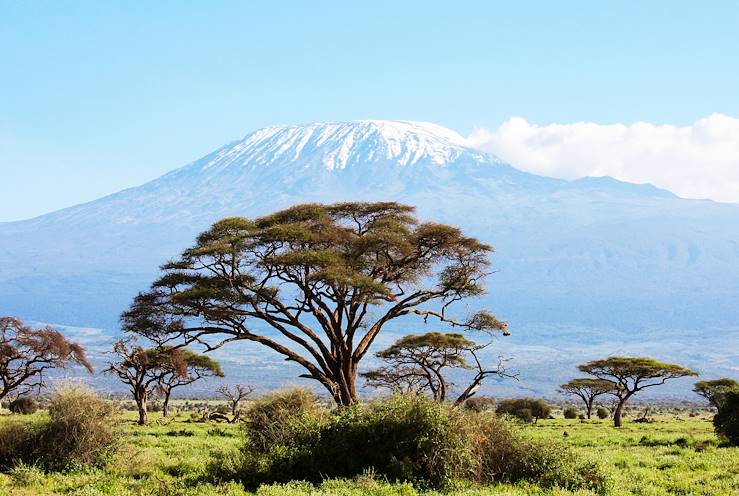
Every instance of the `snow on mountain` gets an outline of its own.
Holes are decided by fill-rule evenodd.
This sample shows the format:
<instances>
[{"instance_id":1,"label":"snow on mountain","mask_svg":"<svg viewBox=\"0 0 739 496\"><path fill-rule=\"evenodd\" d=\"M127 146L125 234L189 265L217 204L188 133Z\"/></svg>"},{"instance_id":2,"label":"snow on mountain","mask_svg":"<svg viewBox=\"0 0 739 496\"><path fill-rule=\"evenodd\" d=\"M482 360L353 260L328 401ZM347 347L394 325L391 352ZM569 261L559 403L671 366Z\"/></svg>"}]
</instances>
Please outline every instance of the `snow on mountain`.
<instances>
[{"instance_id":1,"label":"snow on mountain","mask_svg":"<svg viewBox=\"0 0 739 496\"><path fill-rule=\"evenodd\" d=\"M304 201L393 200L417 206L420 217L456 224L497 248L487 304L511 323L516 347L544 346L553 360L567 362L561 351L568 347L612 353L629 351L637 334L646 350L670 350L666 358L707 361L718 367L739 357L739 206L680 198L649 185L634 185L603 177L568 181L527 174L473 148L457 133L429 123L372 120L264 128L144 185L26 221L0 224L0 314L15 314L34 320L70 325L105 327L114 332L119 314L136 292L146 288L161 263L175 256L216 219L231 215L257 216Z\"/></svg>"}]
</instances>

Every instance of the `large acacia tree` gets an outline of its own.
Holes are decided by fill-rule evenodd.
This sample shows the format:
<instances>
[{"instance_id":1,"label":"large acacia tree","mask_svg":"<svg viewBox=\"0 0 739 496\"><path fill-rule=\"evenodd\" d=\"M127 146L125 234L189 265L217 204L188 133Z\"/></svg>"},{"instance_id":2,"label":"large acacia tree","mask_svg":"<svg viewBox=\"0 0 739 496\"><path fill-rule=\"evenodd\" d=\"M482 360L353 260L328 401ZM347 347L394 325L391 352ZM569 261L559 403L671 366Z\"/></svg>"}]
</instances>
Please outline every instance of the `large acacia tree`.
<instances>
[{"instance_id":1,"label":"large acacia tree","mask_svg":"<svg viewBox=\"0 0 739 496\"><path fill-rule=\"evenodd\" d=\"M454 318L448 311L451 304L482 294L492 248L452 226L416 220L413 208L393 202L298 205L255 220L237 217L221 220L197 238L195 245L184 252L180 258L163 266L163 274L148 292L139 295L123 318L124 329L162 341L200 342L211 349L233 340L250 340L271 349L306 369L302 376L319 381L341 406L357 402L356 379L358 365L387 324L402 317L416 316L424 320L433 319L458 329L506 329L488 310Z\"/></svg>"},{"instance_id":2,"label":"large acacia tree","mask_svg":"<svg viewBox=\"0 0 739 496\"><path fill-rule=\"evenodd\" d=\"M85 368L90 374L94 370L86 355L82 346L67 339L58 331L49 326L34 328L13 317L0 317L0 400L11 393L18 394L45 387L45 375L50 369L61 368L76 364Z\"/></svg>"},{"instance_id":3,"label":"large acacia tree","mask_svg":"<svg viewBox=\"0 0 739 496\"><path fill-rule=\"evenodd\" d=\"M495 368L484 367L477 353L489 344L479 344L458 333L447 333L432 332L421 335L408 335L398 340L387 349L377 352L376 356L384 361L387 365L361 374L369 386L396 389L406 392L430 393L434 400L443 402L447 400L450 390L454 385L447 376L450 369L474 370L475 374L455 400L455 404L461 404L474 395L486 378L491 376L512 377L505 369L501 358Z\"/></svg>"},{"instance_id":4,"label":"large acacia tree","mask_svg":"<svg viewBox=\"0 0 739 496\"><path fill-rule=\"evenodd\" d=\"M616 397L617 402L613 417L615 426L619 428L622 424L622 415L625 404L632 396L643 389L664 384L667 380L689 376L698 376L697 372L676 364L660 362L650 358L642 357L627 357L613 356L605 359L595 360L578 366L578 369L595 377L615 383L615 388L612 393Z\"/></svg>"}]
</instances>

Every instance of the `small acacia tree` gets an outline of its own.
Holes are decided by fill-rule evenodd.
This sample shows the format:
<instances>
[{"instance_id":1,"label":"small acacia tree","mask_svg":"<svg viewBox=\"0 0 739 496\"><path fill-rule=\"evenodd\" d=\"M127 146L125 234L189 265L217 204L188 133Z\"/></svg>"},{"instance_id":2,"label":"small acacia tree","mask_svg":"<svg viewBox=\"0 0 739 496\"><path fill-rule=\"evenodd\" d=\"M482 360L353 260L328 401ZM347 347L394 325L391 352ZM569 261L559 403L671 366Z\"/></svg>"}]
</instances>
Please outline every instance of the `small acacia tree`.
<instances>
[{"instance_id":1,"label":"small acacia tree","mask_svg":"<svg viewBox=\"0 0 739 496\"><path fill-rule=\"evenodd\" d=\"M460 369L473 370L477 373L456 399L454 404L460 404L472 397L487 376L508 376L500 359L496 368L490 369L483 367L477 353L490 344L480 345L466 338L461 334L432 332L421 335L409 335L400 339L386 349L375 354L388 365L361 374L369 386L396 389L406 392L429 392L435 401L446 401L452 384L445 375L449 369Z\"/></svg>"},{"instance_id":2,"label":"small acacia tree","mask_svg":"<svg viewBox=\"0 0 739 496\"><path fill-rule=\"evenodd\" d=\"M218 362L205 355L196 353L190 350L163 347L153 350L159 356L154 359L158 364L157 370L152 371L160 376L157 382L157 389L163 398L162 411L164 418L168 415L172 390L178 387L186 386L206 377L223 377L224 374Z\"/></svg>"},{"instance_id":3,"label":"small acacia tree","mask_svg":"<svg viewBox=\"0 0 739 496\"><path fill-rule=\"evenodd\" d=\"M150 349L146 349L135 344L131 345L125 341L121 340L114 344L113 353L118 356L118 361L110 363L105 372L117 375L121 381L128 385L135 401L139 414L138 424L143 425L148 424L148 402L156 386L161 374L157 362L157 355Z\"/></svg>"},{"instance_id":4,"label":"small acacia tree","mask_svg":"<svg viewBox=\"0 0 739 496\"><path fill-rule=\"evenodd\" d=\"M255 390L250 386L239 384L237 384L232 387L224 385L219 387L216 391L227 399L234 419L239 418L239 404Z\"/></svg>"},{"instance_id":5,"label":"small acacia tree","mask_svg":"<svg viewBox=\"0 0 739 496\"><path fill-rule=\"evenodd\" d=\"M717 410L717 414L721 414L722 408L724 404L727 393L734 391L739 392L739 381L729 378L715 379L717 380L699 381L695 383L693 391L704 398Z\"/></svg>"},{"instance_id":6,"label":"small acacia tree","mask_svg":"<svg viewBox=\"0 0 739 496\"><path fill-rule=\"evenodd\" d=\"M89 373L93 373L93 367L87 358L83 347L66 339L62 334L49 326L34 328L26 325L19 319L12 317L1 317L0 322L0 400L11 393L20 394L45 387L45 375L48 370L55 368L64 368L72 364L82 365Z\"/></svg>"},{"instance_id":7,"label":"small acacia tree","mask_svg":"<svg viewBox=\"0 0 739 496\"><path fill-rule=\"evenodd\" d=\"M130 309L122 317L124 329L163 342L174 340L197 341L212 349L232 340L250 340L271 349L303 367L306 377L320 382L341 406L357 402L356 380L358 365L387 324L395 319L417 316L463 329L506 331L506 325L484 310L462 318L454 318L447 312L452 304L481 294L492 248L451 226L417 221L412 207L391 202L299 205L255 220L235 217L221 220L197 238L195 245L184 252L179 259L163 266L164 273L149 291L136 297ZM266 326L279 333L279 339L264 330Z\"/></svg>"},{"instance_id":8,"label":"small acacia tree","mask_svg":"<svg viewBox=\"0 0 739 496\"><path fill-rule=\"evenodd\" d=\"M583 401L586 407L586 417L590 420L595 400L598 396L615 392L617 384L609 380L593 378L576 378L560 386L560 391L564 394L577 396Z\"/></svg>"},{"instance_id":9,"label":"small acacia tree","mask_svg":"<svg viewBox=\"0 0 739 496\"><path fill-rule=\"evenodd\" d=\"M117 341L113 351L120 359L110 364L106 372L117 375L121 381L129 386L139 413L139 425L148 424L148 403L152 395L158 390L164 397L164 416L166 416L170 396L173 388L190 384L206 376L223 376L220 365L208 357L188 350L169 347L144 348L135 344L130 344L124 341Z\"/></svg>"},{"instance_id":10,"label":"small acacia tree","mask_svg":"<svg viewBox=\"0 0 739 496\"><path fill-rule=\"evenodd\" d=\"M697 372L675 364L659 362L651 358L639 357L627 357L613 356L608 358L589 362L578 366L579 370L594 376L598 378L614 382L617 388L612 392L617 400L613 416L615 426L619 428L622 424L622 415L625 404L634 394L646 388L664 384L667 380L689 376L698 376Z\"/></svg>"}]
</instances>

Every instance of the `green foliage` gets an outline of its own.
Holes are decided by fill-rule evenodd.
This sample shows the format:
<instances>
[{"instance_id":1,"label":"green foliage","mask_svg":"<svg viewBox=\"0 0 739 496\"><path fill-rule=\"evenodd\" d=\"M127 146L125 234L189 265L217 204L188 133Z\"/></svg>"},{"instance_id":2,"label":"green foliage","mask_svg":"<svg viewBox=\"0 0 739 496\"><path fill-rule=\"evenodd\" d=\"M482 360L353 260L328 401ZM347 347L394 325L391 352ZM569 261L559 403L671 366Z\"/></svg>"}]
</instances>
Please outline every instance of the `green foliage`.
<instances>
[{"instance_id":1,"label":"green foliage","mask_svg":"<svg viewBox=\"0 0 739 496\"><path fill-rule=\"evenodd\" d=\"M578 418L578 411L575 407L569 406L571 407L566 407L563 412L563 415L565 419L574 419Z\"/></svg>"},{"instance_id":2,"label":"green foliage","mask_svg":"<svg viewBox=\"0 0 739 496\"><path fill-rule=\"evenodd\" d=\"M38 409L38 404L33 398L29 397L22 396L15 399L9 403L8 408L12 413L21 414L27 415L35 413Z\"/></svg>"},{"instance_id":3,"label":"green foliage","mask_svg":"<svg viewBox=\"0 0 739 496\"><path fill-rule=\"evenodd\" d=\"M249 449L259 452L266 452L271 446L284 444L289 441L290 431L291 426L300 421L303 417L316 415L318 411L318 398L312 391L304 388L293 388L282 391L274 392L256 400L248 409L246 413L246 426L248 434Z\"/></svg>"},{"instance_id":4,"label":"green foliage","mask_svg":"<svg viewBox=\"0 0 739 496\"><path fill-rule=\"evenodd\" d=\"M721 447L703 410L681 409L653 411L655 422L647 424L628 424L621 429L610 429L598 422L575 423L560 418L540 421L536 426L524 424L513 427L512 433L535 445L565 442L570 447L565 458L577 468L591 461L600 463L613 483L608 496L644 495L680 495L725 496L739 492L739 447ZM112 455L104 467L87 467L59 472L47 472L30 464L0 474L0 494L18 496L67 494L71 496L93 495L150 496L255 496L238 481L205 479L208 462L226 463L230 452L238 453L244 442L240 426L235 424L190 423L186 417L174 418L166 425L137 426L135 413L122 411L118 417L122 436L121 449ZM536 482L504 482L500 477L491 483L458 481L446 492L428 491L408 483L394 483L383 480L381 475L369 471L351 479L328 479L315 485L303 481L260 486L257 496L483 496L594 496L585 489L547 488ZM29 416L0 415L0 427L12 424L26 426L44 421L45 413ZM173 437L166 435L169 430L189 429L195 435L187 437ZM643 435L655 440L653 447L639 443ZM232 434L228 436L211 435L209 431L216 428ZM467 418L470 423L478 416L470 414ZM213 450L224 454L213 459ZM185 402L174 400L179 409ZM572 460L572 452L583 461ZM481 476L476 472L469 477L476 479ZM490 413L479 416L485 421Z\"/></svg>"},{"instance_id":5,"label":"green foliage","mask_svg":"<svg viewBox=\"0 0 739 496\"><path fill-rule=\"evenodd\" d=\"M739 391L739 381L728 378L722 378L720 379L704 381L699 381L695 383L693 391L699 395L707 399L710 404L720 413L727 394L732 391Z\"/></svg>"},{"instance_id":6,"label":"green foliage","mask_svg":"<svg viewBox=\"0 0 739 496\"><path fill-rule=\"evenodd\" d=\"M100 465L108 454L115 448L117 437L112 418L115 411L113 405L85 388L74 385L62 385L55 390L50 399L48 419L34 424L11 424L3 427L0 431L0 463L5 469L19 462L28 463L39 463L48 469L61 469L74 465L85 464Z\"/></svg>"},{"instance_id":7,"label":"green foliage","mask_svg":"<svg viewBox=\"0 0 739 496\"><path fill-rule=\"evenodd\" d=\"M464 408L475 412L492 411L495 409L495 399L491 397L485 396L474 396L464 401Z\"/></svg>"},{"instance_id":8,"label":"green foliage","mask_svg":"<svg viewBox=\"0 0 739 496\"><path fill-rule=\"evenodd\" d=\"M510 415L515 417L524 422L538 421L539 419L549 417L551 410L550 406L544 401L540 399L524 398L510 399L500 401L496 410L499 415Z\"/></svg>"},{"instance_id":9,"label":"green foliage","mask_svg":"<svg viewBox=\"0 0 739 496\"><path fill-rule=\"evenodd\" d=\"M539 483L547 487L567 487L595 489L598 493L606 481L599 470L582 464L565 447L540 442L526 441L489 412L479 413L434 402L419 396L396 396L391 399L339 409L332 414L320 411L306 412L281 423L281 435L272 442L259 444L249 440L238 457L223 455L212 464L217 479L238 478L249 487L256 487L260 484L301 480L317 483L327 478L350 478L360 476L370 470L379 477L392 481L407 481L418 487L451 488L459 479L481 484L503 480L513 482L525 481ZM233 473L225 473L223 468L230 466ZM254 428L252 424L247 432L251 438Z\"/></svg>"},{"instance_id":10,"label":"green foliage","mask_svg":"<svg viewBox=\"0 0 739 496\"><path fill-rule=\"evenodd\" d=\"M596 414L599 419L605 419L609 417L610 413L608 409L604 407L598 407L596 410Z\"/></svg>"},{"instance_id":11,"label":"green foliage","mask_svg":"<svg viewBox=\"0 0 739 496\"><path fill-rule=\"evenodd\" d=\"M725 439L732 445L739 446L739 391L732 390L723 394L721 411L714 417L714 426L717 434Z\"/></svg>"},{"instance_id":12,"label":"green foliage","mask_svg":"<svg viewBox=\"0 0 739 496\"><path fill-rule=\"evenodd\" d=\"M646 357L632 357L612 356L605 359L595 360L578 366L578 369L601 379L610 380L615 382L618 390L632 391L655 385L661 384L663 380L689 376L698 376L697 372L679 365L659 361ZM644 382L651 379L660 381L655 383Z\"/></svg>"}]
</instances>

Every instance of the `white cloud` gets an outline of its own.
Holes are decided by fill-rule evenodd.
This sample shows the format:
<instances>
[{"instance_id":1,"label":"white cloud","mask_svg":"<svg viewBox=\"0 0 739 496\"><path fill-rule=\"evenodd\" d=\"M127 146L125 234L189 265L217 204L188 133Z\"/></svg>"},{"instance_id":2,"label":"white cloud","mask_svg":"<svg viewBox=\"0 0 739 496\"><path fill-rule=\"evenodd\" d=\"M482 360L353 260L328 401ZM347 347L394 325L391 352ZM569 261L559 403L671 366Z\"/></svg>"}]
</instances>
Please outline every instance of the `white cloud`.
<instances>
[{"instance_id":1,"label":"white cloud","mask_svg":"<svg viewBox=\"0 0 739 496\"><path fill-rule=\"evenodd\" d=\"M513 117L494 130L478 129L469 138L474 145L495 155L520 169L542 175L571 179L587 176L611 176L621 180L636 183L650 183L687 198L710 198L718 201L739 202L739 119L721 114L713 114L684 127L646 123L603 125L584 122L566 124L534 125L519 117Z\"/></svg>"}]
</instances>

